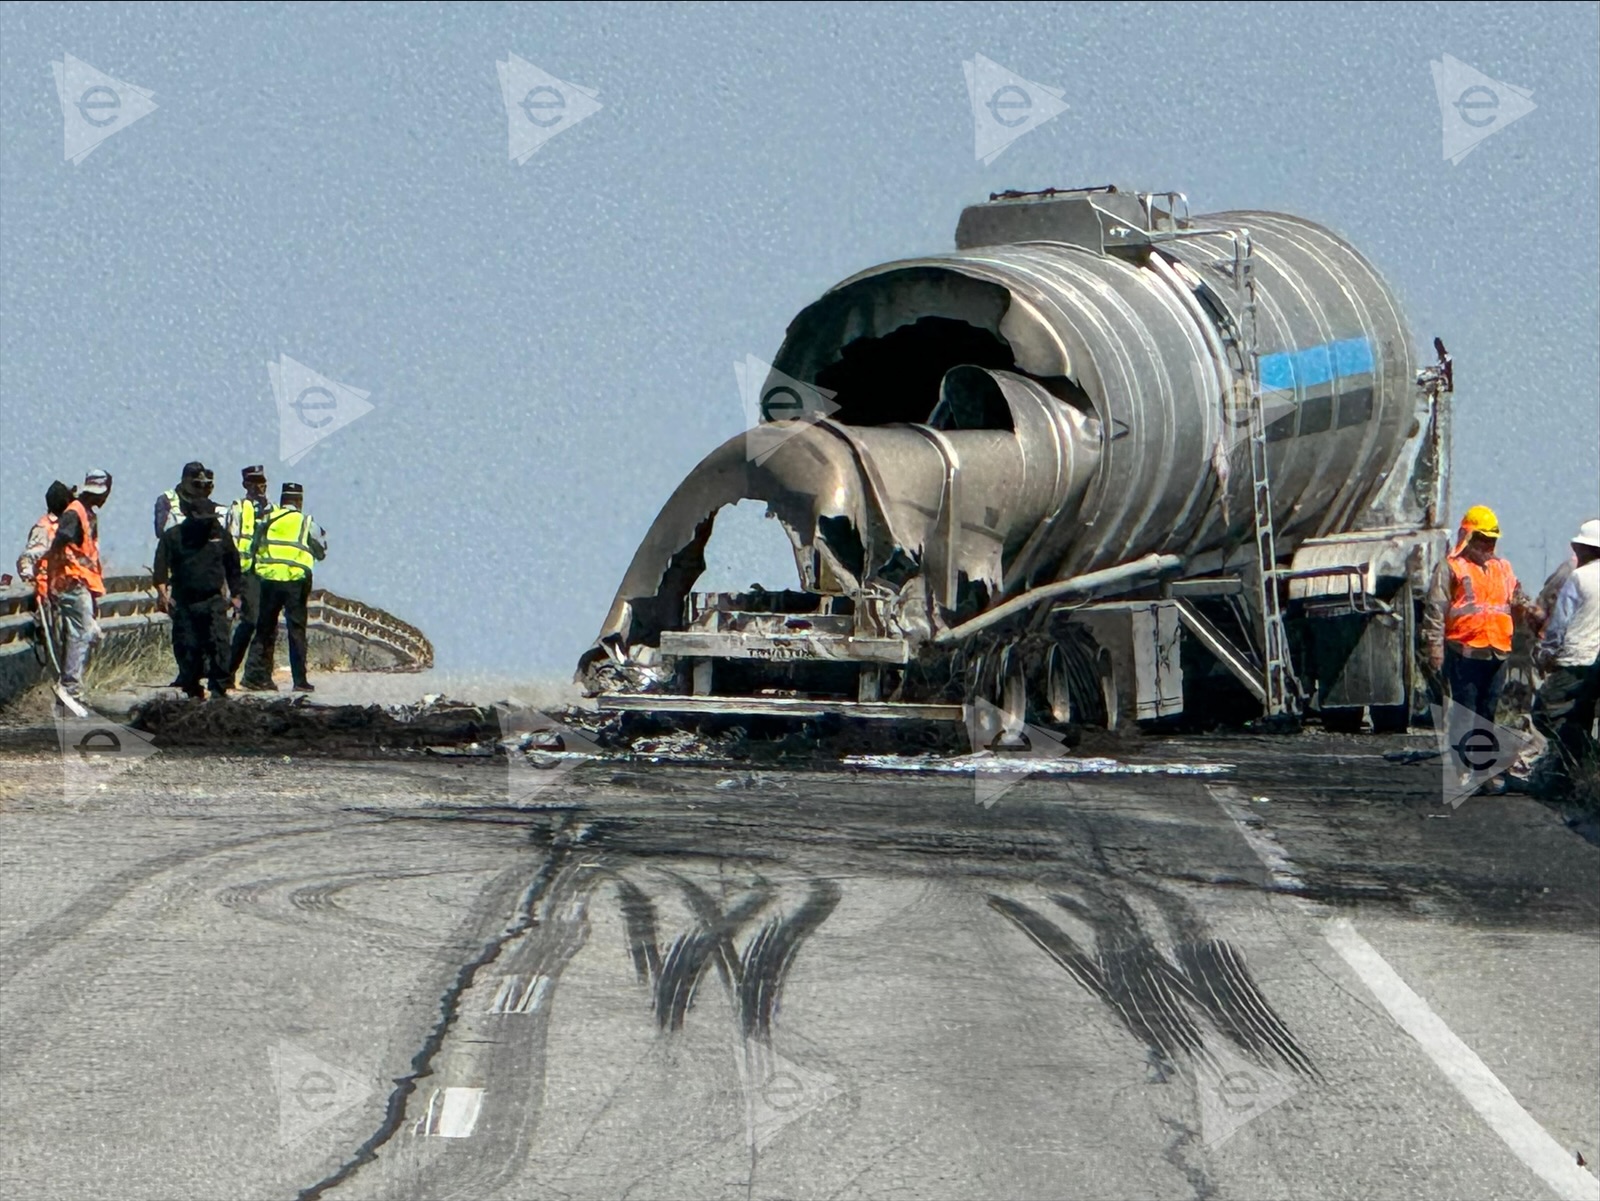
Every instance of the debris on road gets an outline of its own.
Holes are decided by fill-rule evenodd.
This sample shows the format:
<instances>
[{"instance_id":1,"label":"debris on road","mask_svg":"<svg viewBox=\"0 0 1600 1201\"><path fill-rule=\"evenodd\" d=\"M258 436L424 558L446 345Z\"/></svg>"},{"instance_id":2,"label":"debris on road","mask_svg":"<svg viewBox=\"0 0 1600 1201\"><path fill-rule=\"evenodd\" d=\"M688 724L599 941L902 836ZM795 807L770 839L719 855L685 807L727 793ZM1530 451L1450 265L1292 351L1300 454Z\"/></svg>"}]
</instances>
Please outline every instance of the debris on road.
<instances>
[{"instance_id":1,"label":"debris on road","mask_svg":"<svg viewBox=\"0 0 1600 1201\"><path fill-rule=\"evenodd\" d=\"M463 745L492 739L499 729L493 710L441 697L416 705L317 705L298 695L260 702L253 700L194 700L161 696L136 705L128 718L130 727L153 735L161 747L227 747L232 750L294 742L302 750L336 754L360 748L428 748L446 744Z\"/></svg>"}]
</instances>

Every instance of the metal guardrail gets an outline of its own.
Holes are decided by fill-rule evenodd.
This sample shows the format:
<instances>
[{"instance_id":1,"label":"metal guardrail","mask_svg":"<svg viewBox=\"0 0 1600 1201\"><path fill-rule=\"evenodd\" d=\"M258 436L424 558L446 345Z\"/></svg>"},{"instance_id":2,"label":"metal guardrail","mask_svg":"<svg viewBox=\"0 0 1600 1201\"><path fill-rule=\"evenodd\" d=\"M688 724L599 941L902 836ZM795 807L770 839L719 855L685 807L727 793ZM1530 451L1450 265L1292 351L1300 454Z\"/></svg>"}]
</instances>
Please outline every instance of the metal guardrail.
<instances>
[{"instance_id":1,"label":"metal guardrail","mask_svg":"<svg viewBox=\"0 0 1600 1201\"><path fill-rule=\"evenodd\" d=\"M308 627L387 651L394 658L394 665L383 670L398 672L422 671L432 667L434 659L433 645L419 629L379 608L317 588L311 593L308 609ZM155 593L149 574L106 577L106 595L101 599L99 624L108 640L168 622L168 618L157 610ZM14 587L0 590L0 657L34 653L35 639L31 588Z\"/></svg>"}]
</instances>

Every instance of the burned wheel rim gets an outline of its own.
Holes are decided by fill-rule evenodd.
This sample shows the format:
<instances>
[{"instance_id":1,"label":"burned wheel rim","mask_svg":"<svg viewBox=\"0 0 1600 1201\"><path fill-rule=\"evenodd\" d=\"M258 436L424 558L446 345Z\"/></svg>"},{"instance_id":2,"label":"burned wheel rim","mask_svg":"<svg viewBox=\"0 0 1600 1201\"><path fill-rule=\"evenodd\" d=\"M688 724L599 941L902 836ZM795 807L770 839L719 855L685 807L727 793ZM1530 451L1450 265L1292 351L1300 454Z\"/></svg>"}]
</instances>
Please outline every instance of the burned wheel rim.
<instances>
[{"instance_id":1,"label":"burned wheel rim","mask_svg":"<svg viewBox=\"0 0 1600 1201\"><path fill-rule=\"evenodd\" d=\"M1095 668L1098 681L1103 712L1103 725L1108 730L1114 730L1118 727L1120 716L1120 701L1116 678L1109 651L1101 648L1096 658Z\"/></svg>"},{"instance_id":2,"label":"burned wheel rim","mask_svg":"<svg viewBox=\"0 0 1600 1201\"><path fill-rule=\"evenodd\" d=\"M1066 726L1075 720L1074 708L1072 703L1067 651L1059 644L1052 647L1047 660L1046 677L1046 697L1050 719L1054 724Z\"/></svg>"}]
</instances>

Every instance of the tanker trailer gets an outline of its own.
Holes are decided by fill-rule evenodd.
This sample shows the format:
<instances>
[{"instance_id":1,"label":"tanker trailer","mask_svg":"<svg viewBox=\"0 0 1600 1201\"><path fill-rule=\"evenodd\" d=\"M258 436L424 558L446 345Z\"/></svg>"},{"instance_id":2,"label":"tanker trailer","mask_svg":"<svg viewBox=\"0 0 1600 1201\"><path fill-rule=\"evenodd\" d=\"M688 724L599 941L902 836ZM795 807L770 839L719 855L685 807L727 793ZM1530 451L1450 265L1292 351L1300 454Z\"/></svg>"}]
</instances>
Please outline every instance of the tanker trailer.
<instances>
[{"instance_id":1,"label":"tanker trailer","mask_svg":"<svg viewBox=\"0 0 1600 1201\"><path fill-rule=\"evenodd\" d=\"M794 318L764 382L761 424L710 453L666 503L632 561L578 677L603 710L669 713L950 719L986 701L1010 720L1112 725L1194 711L1295 721L1311 710L1332 726L1403 726L1416 703L1415 626L1427 576L1448 546L1440 518L1446 484L1449 357L1416 371L1410 335L1393 294L1357 250L1323 227L1287 214L1238 211L1191 217L1182 193L1136 193L1108 187L999 194L962 212L954 252L878 265L840 283ZM741 500L763 501L794 547L795 586L721 594L694 591L718 511Z\"/></svg>"}]
</instances>

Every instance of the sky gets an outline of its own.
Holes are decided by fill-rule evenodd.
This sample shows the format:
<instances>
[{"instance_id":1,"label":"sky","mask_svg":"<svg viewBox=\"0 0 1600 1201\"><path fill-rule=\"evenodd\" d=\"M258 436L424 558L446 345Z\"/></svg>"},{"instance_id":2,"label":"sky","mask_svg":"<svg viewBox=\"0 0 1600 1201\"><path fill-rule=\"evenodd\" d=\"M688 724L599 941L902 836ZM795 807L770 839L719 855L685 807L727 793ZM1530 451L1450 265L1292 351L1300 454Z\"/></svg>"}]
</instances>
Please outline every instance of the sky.
<instances>
[{"instance_id":1,"label":"sky","mask_svg":"<svg viewBox=\"0 0 1600 1201\"><path fill-rule=\"evenodd\" d=\"M247 462L305 484L307 508L330 533L317 584L395 611L431 636L442 668L566 675L594 635L636 546L673 489L704 455L747 426L733 364L772 357L792 316L836 281L876 263L950 248L960 208L1000 189L1109 183L1187 193L1196 212L1249 207L1292 212L1335 228L1375 263L1403 301L1419 354L1438 333L1456 358L1453 507L1485 502L1501 514L1504 552L1527 581L1556 566L1580 521L1600 514L1600 11L1593 5L1055 5L209 4L6 4L0 12L0 527L20 549L50 481L104 467L117 478L101 531L108 566L137 571L153 556L152 501L193 457L213 468L226 501ZM980 56L1060 97L1060 111L981 162L962 64ZM1447 57L1523 94L1491 88L1492 101L1531 110L1509 123L1477 106L1441 107L1430 65ZM1464 158L1446 158L1447 114L1495 126ZM304 407L285 445L270 364ZM512 126L496 63L524 93L548 86ZM79 100L63 113L51 63Z\"/></svg>"}]
</instances>

